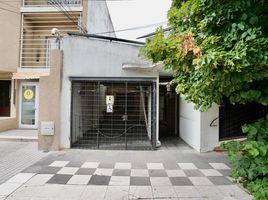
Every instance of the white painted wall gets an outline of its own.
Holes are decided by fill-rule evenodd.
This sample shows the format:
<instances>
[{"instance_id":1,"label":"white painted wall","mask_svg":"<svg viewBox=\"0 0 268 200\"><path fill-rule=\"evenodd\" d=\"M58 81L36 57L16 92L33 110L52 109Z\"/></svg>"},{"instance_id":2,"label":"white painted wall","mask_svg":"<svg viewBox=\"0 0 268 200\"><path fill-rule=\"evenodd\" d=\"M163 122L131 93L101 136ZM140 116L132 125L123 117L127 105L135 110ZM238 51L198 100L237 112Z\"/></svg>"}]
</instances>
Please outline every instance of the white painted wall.
<instances>
[{"instance_id":1,"label":"white painted wall","mask_svg":"<svg viewBox=\"0 0 268 200\"><path fill-rule=\"evenodd\" d=\"M219 116L219 112L218 105L214 104L208 111L204 112L200 112L194 109L194 103L187 103L184 99L182 95L180 97L180 136L184 141L195 149L199 152L203 152L212 151L215 147L219 145L219 134L218 119L212 124L216 126L211 127L210 125L213 120Z\"/></svg>"},{"instance_id":2,"label":"white painted wall","mask_svg":"<svg viewBox=\"0 0 268 200\"><path fill-rule=\"evenodd\" d=\"M115 37L114 28L107 5L106 1L100 0L96 0L98 1L88 1L88 8L87 23L87 27L88 33L93 34L108 32L110 32L111 33L100 34L106 36Z\"/></svg>"},{"instance_id":3,"label":"white painted wall","mask_svg":"<svg viewBox=\"0 0 268 200\"><path fill-rule=\"evenodd\" d=\"M213 104L212 109L211 107L208 111L204 112L201 113L201 144L200 151L203 152L211 151L216 147L219 145L219 121L218 119L213 122L213 124L210 123L212 123L213 120L219 117L219 106L215 104ZM212 125L211 127L210 124Z\"/></svg>"},{"instance_id":4,"label":"white painted wall","mask_svg":"<svg viewBox=\"0 0 268 200\"><path fill-rule=\"evenodd\" d=\"M71 82L69 78L70 76L75 77L145 77L155 78L158 82L158 72L147 71L123 70L122 65L126 63L133 63L139 65L146 65L139 57L139 50L140 46L131 44L127 44L119 42L88 38L77 36L69 36L64 38L62 44L63 52L63 66L62 79L61 102L61 127L60 144L61 148L70 148L70 132L71 110ZM157 134L158 132L158 119L157 121ZM157 109L158 107L158 100L157 102ZM157 117L158 115L158 109L157 111Z\"/></svg>"},{"instance_id":5,"label":"white painted wall","mask_svg":"<svg viewBox=\"0 0 268 200\"><path fill-rule=\"evenodd\" d=\"M180 109L179 107L180 112L179 119L180 135L181 139L182 139L196 150L200 152L201 130L201 113L198 111L194 109L194 104L192 103L188 103L185 101L183 96L181 94L180 99Z\"/></svg>"}]
</instances>

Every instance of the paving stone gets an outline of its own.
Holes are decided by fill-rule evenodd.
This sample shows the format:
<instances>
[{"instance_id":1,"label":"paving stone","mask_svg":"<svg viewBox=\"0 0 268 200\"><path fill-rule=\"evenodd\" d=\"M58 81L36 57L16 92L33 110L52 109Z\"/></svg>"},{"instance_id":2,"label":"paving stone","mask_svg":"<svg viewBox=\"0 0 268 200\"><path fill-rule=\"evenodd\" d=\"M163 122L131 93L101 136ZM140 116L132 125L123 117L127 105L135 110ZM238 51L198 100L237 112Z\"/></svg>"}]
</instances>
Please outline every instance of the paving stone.
<instances>
[{"instance_id":1,"label":"paving stone","mask_svg":"<svg viewBox=\"0 0 268 200\"><path fill-rule=\"evenodd\" d=\"M161 198L166 199L177 198L177 195L173 188L174 187L164 186L152 186L153 196L155 199L159 199Z\"/></svg>"},{"instance_id":2,"label":"paving stone","mask_svg":"<svg viewBox=\"0 0 268 200\"><path fill-rule=\"evenodd\" d=\"M197 185L199 186L202 185L200 186L205 185L213 185L213 183L206 177L189 177L190 181L194 184L192 185Z\"/></svg>"},{"instance_id":3,"label":"paving stone","mask_svg":"<svg viewBox=\"0 0 268 200\"><path fill-rule=\"evenodd\" d=\"M164 167L162 163L147 163L147 168L150 169L155 170L160 169L164 169Z\"/></svg>"},{"instance_id":4,"label":"paving stone","mask_svg":"<svg viewBox=\"0 0 268 200\"><path fill-rule=\"evenodd\" d=\"M193 185L191 181L186 177L171 177L169 178L173 186L188 185Z\"/></svg>"},{"instance_id":5,"label":"paving stone","mask_svg":"<svg viewBox=\"0 0 268 200\"><path fill-rule=\"evenodd\" d=\"M73 175L80 169L76 167L63 167L62 169L57 172L57 174L60 174Z\"/></svg>"},{"instance_id":6,"label":"paving stone","mask_svg":"<svg viewBox=\"0 0 268 200\"><path fill-rule=\"evenodd\" d=\"M9 195L17 189L23 184L21 183L8 183L6 182L0 185L0 196L7 196Z\"/></svg>"},{"instance_id":7,"label":"paving stone","mask_svg":"<svg viewBox=\"0 0 268 200\"><path fill-rule=\"evenodd\" d=\"M91 177L91 175L75 175L71 177L71 178L67 183L67 184L78 185L86 185L88 184Z\"/></svg>"},{"instance_id":8,"label":"paving stone","mask_svg":"<svg viewBox=\"0 0 268 200\"><path fill-rule=\"evenodd\" d=\"M21 183L21 184L25 183L36 174L34 173L20 173L16 175L11 178L7 181L5 182L10 183Z\"/></svg>"},{"instance_id":9,"label":"paving stone","mask_svg":"<svg viewBox=\"0 0 268 200\"><path fill-rule=\"evenodd\" d=\"M107 191L105 196L105 200L128 200L129 186L108 186Z\"/></svg>"},{"instance_id":10,"label":"paving stone","mask_svg":"<svg viewBox=\"0 0 268 200\"><path fill-rule=\"evenodd\" d=\"M136 162L132 163L132 169L147 169L147 165L144 161L144 163L134 163Z\"/></svg>"},{"instance_id":11,"label":"paving stone","mask_svg":"<svg viewBox=\"0 0 268 200\"><path fill-rule=\"evenodd\" d=\"M186 175L183 170L177 169L175 170L166 170L166 172L169 178L170 177L186 177Z\"/></svg>"},{"instance_id":12,"label":"paving stone","mask_svg":"<svg viewBox=\"0 0 268 200\"><path fill-rule=\"evenodd\" d=\"M231 197L238 198L239 200L243 198L244 199L250 199L250 195L249 195L244 191L236 185L220 185L216 187L221 191L221 194L222 192L225 196L226 197Z\"/></svg>"},{"instance_id":13,"label":"paving stone","mask_svg":"<svg viewBox=\"0 0 268 200\"><path fill-rule=\"evenodd\" d=\"M97 169L85 168L81 168L77 170L75 174L78 175L93 175L96 170Z\"/></svg>"},{"instance_id":14,"label":"paving stone","mask_svg":"<svg viewBox=\"0 0 268 200\"><path fill-rule=\"evenodd\" d=\"M194 170L199 169L192 163L178 163L179 167L184 170Z\"/></svg>"},{"instance_id":15,"label":"paving stone","mask_svg":"<svg viewBox=\"0 0 268 200\"><path fill-rule=\"evenodd\" d=\"M101 164L97 167L100 168L104 168L113 169L115 164L113 163L99 163Z\"/></svg>"},{"instance_id":16,"label":"paving stone","mask_svg":"<svg viewBox=\"0 0 268 200\"><path fill-rule=\"evenodd\" d=\"M131 186L130 185L129 192L128 196L129 200L146 199L153 199L153 197L152 188L149 186Z\"/></svg>"},{"instance_id":17,"label":"paving stone","mask_svg":"<svg viewBox=\"0 0 268 200\"><path fill-rule=\"evenodd\" d=\"M169 178L167 177L150 177L151 185L154 186L170 186L172 185Z\"/></svg>"},{"instance_id":18,"label":"paving stone","mask_svg":"<svg viewBox=\"0 0 268 200\"><path fill-rule=\"evenodd\" d=\"M149 170L148 173L149 171L149 176L152 177L167 177L167 174L165 170Z\"/></svg>"},{"instance_id":19,"label":"paving stone","mask_svg":"<svg viewBox=\"0 0 268 200\"><path fill-rule=\"evenodd\" d=\"M61 167L44 167L37 173L42 174L56 174L60 169L61 171Z\"/></svg>"},{"instance_id":20,"label":"paving stone","mask_svg":"<svg viewBox=\"0 0 268 200\"><path fill-rule=\"evenodd\" d=\"M132 169L131 172L131 176L140 177L147 177L148 176L149 178L149 171L146 169Z\"/></svg>"},{"instance_id":21,"label":"paving stone","mask_svg":"<svg viewBox=\"0 0 268 200\"><path fill-rule=\"evenodd\" d=\"M127 169L114 169L112 175L113 176L130 176L131 172L131 170Z\"/></svg>"},{"instance_id":22,"label":"paving stone","mask_svg":"<svg viewBox=\"0 0 268 200\"><path fill-rule=\"evenodd\" d=\"M54 184L66 184L72 176L73 175L67 175L58 174L54 175L51 179L49 179L47 183Z\"/></svg>"},{"instance_id":23,"label":"paving stone","mask_svg":"<svg viewBox=\"0 0 268 200\"><path fill-rule=\"evenodd\" d=\"M51 179L54 175L55 174L37 174L29 180L26 184L29 185L42 185L46 183L47 183L47 181Z\"/></svg>"},{"instance_id":24,"label":"paving stone","mask_svg":"<svg viewBox=\"0 0 268 200\"><path fill-rule=\"evenodd\" d=\"M80 199L80 198L82 194L85 189L86 186L84 185L63 185L59 190L57 194L57 198L55 199L62 200L76 200Z\"/></svg>"},{"instance_id":25,"label":"paving stone","mask_svg":"<svg viewBox=\"0 0 268 200\"><path fill-rule=\"evenodd\" d=\"M130 177L130 185L135 186L151 186L150 178L148 177Z\"/></svg>"},{"instance_id":26,"label":"paving stone","mask_svg":"<svg viewBox=\"0 0 268 200\"><path fill-rule=\"evenodd\" d=\"M95 186L87 185L80 198L80 200L101 200L105 198L105 195L107 190L107 186L93 185Z\"/></svg>"},{"instance_id":27,"label":"paving stone","mask_svg":"<svg viewBox=\"0 0 268 200\"><path fill-rule=\"evenodd\" d=\"M131 163L115 163L114 169L131 169Z\"/></svg>"},{"instance_id":28,"label":"paving stone","mask_svg":"<svg viewBox=\"0 0 268 200\"><path fill-rule=\"evenodd\" d=\"M111 176L107 176L93 175L90 180L88 184L91 185L108 185L110 181Z\"/></svg>"},{"instance_id":29,"label":"paving stone","mask_svg":"<svg viewBox=\"0 0 268 200\"><path fill-rule=\"evenodd\" d=\"M64 167L70 162L68 161L55 161L53 162L48 166L53 167Z\"/></svg>"},{"instance_id":30,"label":"paving stone","mask_svg":"<svg viewBox=\"0 0 268 200\"><path fill-rule=\"evenodd\" d=\"M212 169L200 169L201 172L206 176L223 176L218 170Z\"/></svg>"},{"instance_id":31,"label":"paving stone","mask_svg":"<svg viewBox=\"0 0 268 200\"><path fill-rule=\"evenodd\" d=\"M228 170L217 170L224 176L230 176L231 170L227 169Z\"/></svg>"},{"instance_id":32,"label":"paving stone","mask_svg":"<svg viewBox=\"0 0 268 200\"><path fill-rule=\"evenodd\" d=\"M221 170L226 169L224 170L229 169L231 168L229 167L224 163L208 163L215 169L219 169Z\"/></svg>"},{"instance_id":33,"label":"paving stone","mask_svg":"<svg viewBox=\"0 0 268 200\"><path fill-rule=\"evenodd\" d=\"M194 186L175 186L173 187L176 193L179 198L183 197L190 198L197 198L201 197L201 195L198 191Z\"/></svg>"},{"instance_id":34,"label":"paving stone","mask_svg":"<svg viewBox=\"0 0 268 200\"><path fill-rule=\"evenodd\" d=\"M112 176L110 180L109 185L120 186L129 186L130 184L130 177L122 176Z\"/></svg>"},{"instance_id":35,"label":"paving stone","mask_svg":"<svg viewBox=\"0 0 268 200\"><path fill-rule=\"evenodd\" d=\"M211 198L213 197L215 200L217 199L215 198L219 199L223 199L224 195L225 194L222 194L220 190L215 186L196 186L194 187L198 190L202 197Z\"/></svg>"},{"instance_id":36,"label":"paving stone","mask_svg":"<svg viewBox=\"0 0 268 200\"><path fill-rule=\"evenodd\" d=\"M175 163L163 163L165 169L168 170L172 170L179 169L179 166Z\"/></svg>"},{"instance_id":37,"label":"paving stone","mask_svg":"<svg viewBox=\"0 0 268 200\"><path fill-rule=\"evenodd\" d=\"M191 177L202 177L205 175L199 170L183 170L186 175L186 176Z\"/></svg>"},{"instance_id":38,"label":"paving stone","mask_svg":"<svg viewBox=\"0 0 268 200\"><path fill-rule=\"evenodd\" d=\"M233 183L225 177L208 177L209 180L215 185L232 185L235 183Z\"/></svg>"},{"instance_id":39,"label":"paving stone","mask_svg":"<svg viewBox=\"0 0 268 200\"><path fill-rule=\"evenodd\" d=\"M100 162L86 162L82 164L81 168L93 168L94 169L99 167Z\"/></svg>"},{"instance_id":40,"label":"paving stone","mask_svg":"<svg viewBox=\"0 0 268 200\"><path fill-rule=\"evenodd\" d=\"M94 175L105 176L111 176L113 173L113 169L100 168L96 169L96 171L94 173Z\"/></svg>"},{"instance_id":41,"label":"paving stone","mask_svg":"<svg viewBox=\"0 0 268 200\"><path fill-rule=\"evenodd\" d=\"M76 167L80 168L82 166L83 162L71 161L64 167Z\"/></svg>"}]
</instances>

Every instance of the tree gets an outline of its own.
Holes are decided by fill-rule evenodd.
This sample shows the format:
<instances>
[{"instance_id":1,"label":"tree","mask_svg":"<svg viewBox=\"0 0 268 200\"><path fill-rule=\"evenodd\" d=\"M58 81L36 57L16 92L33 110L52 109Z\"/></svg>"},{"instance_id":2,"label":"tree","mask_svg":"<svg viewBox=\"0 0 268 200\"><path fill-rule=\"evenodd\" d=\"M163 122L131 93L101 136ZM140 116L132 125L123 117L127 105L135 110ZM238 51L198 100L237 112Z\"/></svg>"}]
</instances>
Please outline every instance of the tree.
<instances>
[{"instance_id":1,"label":"tree","mask_svg":"<svg viewBox=\"0 0 268 200\"><path fill-rule=\"evenodd\" d=\"M176 91L184 95L187 100L195 103L196 107L202 111L208 109L214 103L221 104L224 98L229 99L231 103L236 103L257 102L267 106L268 102L268 53L267 49L268 45L268 4L266 0L228 0L224 1L220 0L173 0L172 6L168 14L169 25L173 29L166 35L162 29L158 30L153 38L147 40L146 44L142 51L144 55L155 63L162 61L167 70L174 70L174 76L173 83L177 85Z\"/></svg>"},{"instance_id":2,"label":"tree","mask_svg":"<svg viewBox=\"0 0 268 200\"><path fill-rule=\"evenodd\" d=\"M234 104L238 103L243 104L250 102L255 102L267 106L268 102L268 0L173 0L171 8L168 14L168 19L171 30L168 34L161 28L157 30L155 36L147 40L146 44L141 50L144 55L155 63L162 62L166 70L172 70L174 73L173 85L175 83L177 92L184 95L186 100L194 103L197 109L204 111L211 107L213 103L222 104L225 99ZM243 142L231 142L225 145L228 149L229 157L233 168L231 174L234 178L243 182L245 187L251 191L255 199L261 200L268 199L268 114L265 118L260 120L252 124L242 126L243 133L247 133L247 141Z\"/></svg>"}]
</instances>

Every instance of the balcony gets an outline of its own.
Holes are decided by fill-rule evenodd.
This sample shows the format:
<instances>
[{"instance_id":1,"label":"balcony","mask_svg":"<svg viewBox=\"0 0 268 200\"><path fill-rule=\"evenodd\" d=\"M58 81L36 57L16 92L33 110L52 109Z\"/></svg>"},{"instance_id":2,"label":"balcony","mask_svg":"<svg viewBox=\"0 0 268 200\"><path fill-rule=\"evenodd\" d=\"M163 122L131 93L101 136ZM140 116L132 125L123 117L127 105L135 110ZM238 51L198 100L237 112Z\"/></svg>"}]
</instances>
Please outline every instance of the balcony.
<instances>
[{"instance_id":1,"label":"balcony","mask_svg":"<svg viewBox=\"0 0 268 200\"><path fill-rule=\"evenodd\" d=\"M24 68L30 69L45 68L49 68L50 64L50 45L49 40L51 37L51 30L56 27L60 32L60 36L63 36L67 34L67 32L80 32L79 26L81 18L81 13L77 12L73 12L71 16L67 16L62 13L31 13L22 15L23 26L21 36L20 61L20 69Z\"/></svg>"},{"instance_id":2,"label":"balcony","mask_svg":"<svg viewBox=\"0 0 268 200\"><path fill-rule=\"evenodd\" d=\"M68 7L81 7L82 5L82 1L80 0L23 0L23 7L55 7L59 6Z\"/></svg>"}]
</instances>

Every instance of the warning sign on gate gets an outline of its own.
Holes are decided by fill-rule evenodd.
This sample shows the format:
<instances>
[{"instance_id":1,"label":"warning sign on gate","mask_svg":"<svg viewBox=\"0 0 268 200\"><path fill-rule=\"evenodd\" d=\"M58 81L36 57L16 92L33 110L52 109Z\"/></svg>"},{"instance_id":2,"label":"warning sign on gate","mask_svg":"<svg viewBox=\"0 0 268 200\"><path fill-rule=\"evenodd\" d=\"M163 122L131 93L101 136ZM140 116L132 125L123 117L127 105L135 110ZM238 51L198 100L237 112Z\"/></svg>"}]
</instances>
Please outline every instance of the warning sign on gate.
<instances>
[{"instance_id":1,"label":"warning sign on gate","mask_svg":"<svg viewBox=\"0 0 268 200\"><path fill-rule=\"evenodd\" d=\"M111 104L107 104L107 113L113 113L113 105Z\"/></svg>"},{"instance_id":2,"label":"warning sign on gate","mask_svg":"<svg viewBox=\"0 0 268 200\"><path fill-rule=\"evenodd\" d=\"M108 105L109 104L114 105L114 96L112 95L107 95L106 98L106 104Z\"/></svg>"}]
</instances>

